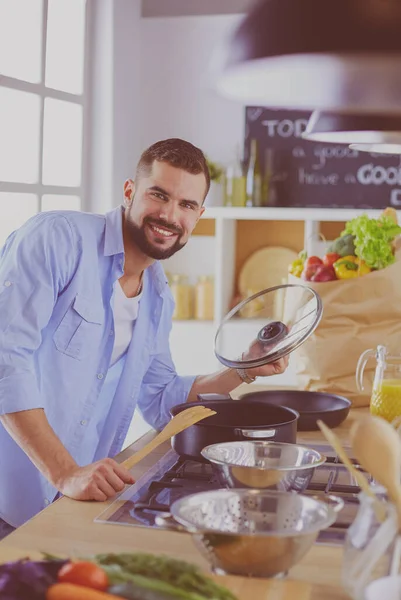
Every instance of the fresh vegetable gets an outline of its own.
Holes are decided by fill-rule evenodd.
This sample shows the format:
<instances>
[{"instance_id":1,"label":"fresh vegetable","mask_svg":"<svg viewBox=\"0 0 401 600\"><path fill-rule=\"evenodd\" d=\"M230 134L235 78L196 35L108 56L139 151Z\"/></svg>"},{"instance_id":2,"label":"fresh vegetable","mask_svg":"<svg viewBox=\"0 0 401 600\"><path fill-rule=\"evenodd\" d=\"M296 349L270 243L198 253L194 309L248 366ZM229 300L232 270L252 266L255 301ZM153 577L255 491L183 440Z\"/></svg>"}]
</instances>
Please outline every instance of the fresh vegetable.
<instances>
[{"instance_id":1,"label":"fresh vegetable","mask_svg":"<svg viewBox=\"0 0 401 600\"><path fill-rule=\"evenodd\" d=\"M332 253L327 253L324 255L322 260L324 265L327 267L329 267L333 265L337 260L341 258L339 254L338 253L330 252Z\"/></svg>"},{"instance_id":2,"label":"fresh vegetable","mask_svg":"<svg viewBox=\"0 0 401 600\"><path fill-rule=\"evenodd\" d=\"M176 600L177 596L175 595L173 596L159 591L147 589L142 586L137 585L133 583L126 583L113 586L108 589L109 593L114 594L127 600Z\"/></svg>"},{"instance_id":3,"label":"fresh vegetable","mask_svg":"<svg viewBox=\"0 0 401 600\"><path fill-rule=\"evenodd\" d=\"M27 559L0 565L0 600L44 600L46 592L49 586L57 582L57 574L61 567L65 564L64 560L31 561Z\"/></svg>"},{"instance_id":4,"label":"fresh vegetable","mask_svg":"<svg viewBox=\"0 0 401 600\"><path fill-rule=\"evenodd\" d=\"M351 235L355 236L355 254L373 269L381 269L387 267L395 261L392 245L393 240L401 233L401 227L394 223L393 217L382 215L377 219L370 218L366 215L361 215L347 223L344 232L344 237Z\"/></svg>"},{"instance_id":5,"label":"fresh vegetable","mask_svg":"<svg viewBox=\"0 0 401 600\"><path fill-rule=\"evenodd\" d=\"M323 263L322 259L320 259L320 257L315 256L311 256L307 258L304 265L305 268L308 268L313 265L322 265Z\"/></svg>"},{"instance_id":6,"label":"fresh vegetable","mask_svg":"<svg viewBox=\"0 0 401 600\"><path fill-rule=\"evenodd\" d=\"M86 561L81 561L77 562L69 562L61 568L58 574L58 581L62 583L71 583L92 588L102 591L106 590L109 584L108 578L104 570L100 567L92 562Z\"/></svg>"},{"instance_id":7,"label":"fresh vegetable","mask_svg":"<svg viewBox=\"0 0 401 600\"><path fill-rule=\"evenodd\" d=\"M356 250L355 247L355 241L354 232L346 229L339 238L335 239L332 243L328 248L327 253L334 253L338 254L342 257L349 255L355 255Z\"/></svg>"},{"instance_id":8,"label":"fresh vegetable","mask_svg":"<svg viewBox=\"0 0 401 600\"><path fill-rule=\"evenodd\" d=\"M104 554L95 556L93 560L106 571L111 584L126 583L132 582L138 585L143 585L149 581L168 584L180 592L188 594L180 597L189 600L236 600L235 596L228 590L216 583L211 579L203 574L199 568L192 564L166 556L141 553L124 553L122 554ZM131 578L139 575L143 576L145 581ZM164 588L166 592L175 590ZM159 592L164 590L159 587Z\"/></svg>"},{"instance_id":9,"label":"fresh vegetable","mask_svg":"<svg viewBox=\"0 0 401 600\"><path fill-rule=\"evenodd\" d=\"M295 260L289 265L289 273L297 277L300 277L304 267L304 261L299 258Z\"/></svg>"},{"instance_id":10,"label":"fresh vegetable","mask_svg":"<svg viewBox=\"0 0 401 600\"><path fill-rule=\"evenodd\" d=\"M301 276L307 256L306 252L307 251L303 250L298 254L298 258L293 261L289 266L289 273L297 277L301 277Z\"/></svg>"},{"instance_id":11,"label":"fresh vegetable","mask_svg":"<svg viewBox=\"0 0 401 600\"><path fill-rule=\"evenodd\" d=\"M360 258L353 256L347 256L335 262L333 266L338 279L349 279L359 277L367 274L372 271Z\"/></svg>"},{"instance_id":12,"label":"fresh vegetable","mask_svg":"<svg viewBox=\"0 0 401 600\"><path fill-rule=\"evenodd\" d=\"M315 263L308 266L305 266L301 274L301 278L307 281L311 281L316 272L322 264Z\"/></svg>"},{"instance_id":13,"label":"fresh vegetable","mask_svg":"<svg viewBox=\"0 0 401 600\"><path fill-rule=\"evenodd\" d=\"M57 583L49 587L46 594L46 600L123 600L123 598L101 591L79 585L68 583Z\"/></svg>"},{"instance_id":14,"label":"fresh vegetable","mask_svg":"<svg viewBox=\"0 0 401 600\"><path fill-rule=\"evenodd\" d=\"M205 600L205 596L192 592L186 591L163 581L144 576L125 573L119 568L121 572L121 578L124 582L124 593L123 597L126 598L128 593L133 595L133 599L146 600ZM115 590L117 585L109 588ZM128 595L129 600L132 600L132 596ZM115 574L117 574L117 568Z\"/></svg>"},{"instance_id":15,"label":"fresh vegetable","mask_svg":"<svg viewBox=\"0 0 401 600\"><path fill-rule=\"evenodd\" d=\"M311 281L316 282L326 282L336 280L337 278L334 268L331 266L320 265L322 266L319 266L315 273L312 277Z\"/></svg>"}]
</instances>

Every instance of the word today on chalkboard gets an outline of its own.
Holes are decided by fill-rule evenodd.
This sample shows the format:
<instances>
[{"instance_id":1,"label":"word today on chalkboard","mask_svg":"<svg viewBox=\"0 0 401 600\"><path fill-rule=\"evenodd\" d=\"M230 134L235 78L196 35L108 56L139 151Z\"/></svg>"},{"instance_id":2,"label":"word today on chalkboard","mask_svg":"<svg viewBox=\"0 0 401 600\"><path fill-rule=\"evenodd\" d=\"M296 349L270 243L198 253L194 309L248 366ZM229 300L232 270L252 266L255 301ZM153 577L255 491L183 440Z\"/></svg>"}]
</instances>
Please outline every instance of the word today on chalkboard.
<instances>
[{"instance_id":1,"label":"word today on chalkboard","mask_svg":"<svg viewBox=\"0 0 401 600\"><path fill-rule=\"evenodd\" d=\"M266 204L285 207L353 208L368 209L380 209L389 206L401 208L401 156L375 154L350 150L347 145L317 143L302 139L301 135L305 130L311 113L306 111L297 111L259 107L245 107L245 136L244 159L248 160L251 139L258 139L259 160L262 171L268 168L272 173L271 189L274 189L274 195L270 194L270 199L266 199Z\"/></svg>"}]
</instances>

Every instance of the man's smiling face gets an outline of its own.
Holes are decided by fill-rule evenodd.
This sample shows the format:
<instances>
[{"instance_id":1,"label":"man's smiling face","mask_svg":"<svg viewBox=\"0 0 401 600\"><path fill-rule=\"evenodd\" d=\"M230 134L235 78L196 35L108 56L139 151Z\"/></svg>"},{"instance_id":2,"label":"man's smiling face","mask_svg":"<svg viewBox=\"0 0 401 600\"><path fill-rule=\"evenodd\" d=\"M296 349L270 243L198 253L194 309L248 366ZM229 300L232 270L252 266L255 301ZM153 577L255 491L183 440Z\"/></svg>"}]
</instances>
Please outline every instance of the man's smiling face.
<instances>
[{"instance_id":1,"label":"man's smiling face","mask_svg":"<svg viewBox=\"0 0 401 600\"><path fill-rule=\"evenodd\" d=\"M125 227L129 241L133 243L147 256L156 260L166 259L185 246L196 224L204 210L202 206L206 189L206 181L203 172L195 175L182 169L174 167L166 162L154 161L150 173L139 178L135 183L131 180L127 181L124 188L127 205L125 213Z\"/></svg>"}]
</instances>

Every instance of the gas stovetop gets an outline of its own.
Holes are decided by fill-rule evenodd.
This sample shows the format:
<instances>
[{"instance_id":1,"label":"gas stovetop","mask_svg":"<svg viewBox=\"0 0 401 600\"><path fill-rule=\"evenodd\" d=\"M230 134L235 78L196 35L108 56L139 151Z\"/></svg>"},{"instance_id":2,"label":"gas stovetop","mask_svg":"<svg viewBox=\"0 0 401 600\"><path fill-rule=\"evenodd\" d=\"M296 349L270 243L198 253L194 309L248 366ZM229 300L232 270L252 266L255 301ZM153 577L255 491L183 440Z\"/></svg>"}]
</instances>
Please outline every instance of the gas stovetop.
<instances>
[{"instance_id":1,"label":"gas stovetop","mask_svg":"<svg viewBox=\"0 0 401 600\"><path fill-rule=\"evenodd\" d=\"M210 464L186 459L179 456L172 449L133 485L125 491L102 513L94 520L97 522L156 528L164 528L156 522L156 517L162 513L166 513L173 502L184 496L197 492L221 488ZM327 460L325 464L316 468L313 478L304 494L318 496L332 494L341 497L345 504L334 525L319 534L318 543L339 545L343 543L346 531L355 518L358 508L358 495L361 490L329 445L313 445L313 448L326 456Z\"/></svg>"}]
</instances>

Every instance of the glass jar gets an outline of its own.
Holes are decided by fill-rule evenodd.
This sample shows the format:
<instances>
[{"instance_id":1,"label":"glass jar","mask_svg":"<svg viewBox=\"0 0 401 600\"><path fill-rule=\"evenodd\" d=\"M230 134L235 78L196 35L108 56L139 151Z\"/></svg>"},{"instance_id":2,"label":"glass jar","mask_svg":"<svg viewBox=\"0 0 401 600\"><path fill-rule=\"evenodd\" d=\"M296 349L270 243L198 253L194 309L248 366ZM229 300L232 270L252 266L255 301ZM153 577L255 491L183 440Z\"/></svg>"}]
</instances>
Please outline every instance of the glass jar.
<instances>
[{"instance_id":1,"label":"glass jar","mask_svg":"<svg viewBox=\"0 0 401 600\"><path fill-rule=\"evenodd\" d=\"M209 276L203 275L198 278L195 288L195 319L202 320L213 320L214 316L214 287L213 278Z\"/></svg>"},{"instance_id":2,"label":"glass jar","mask_svg":"<svg viewBox=\"0 0 401 600\"><path fill-rule=\"evenodd\" d=\"M170 287L175 303L175 307L173 315L173 320L188 320L193 318L193 291L192 287L189 283L187 276L175 274L171 276L171 282Z\"/></svg>"},{"instance_id":3,"label":"glass jar","mask_svg":"<svg viewBox=\"0 0 401 600\"><path fill-rule=\"evenodd\" d=\"M345 589L353 600L363 600L365 587L372 581L390 574L392 557L398 530L397 514L394 506L386 502L386 518L382 523L377 520L372 498L361 492L358 497L360 503L357 515L354 521L347 531L345 540L342 573L342 582ZM377 497L382 499L386 498L384 489L375 487L374 491L377 493Z\"/></svg>"},{"instance_id":4,"label":"glass jar","mask_svg":"<svg viewBox=\"0 0 401 600\"><path fill-rule=\"evenodd\" d=\"M371 349L367 350L360 356L357 367L356 374L357 385L360 392L364 392L364 373L367 363L370 358L376 358L376 365L370 403L370 412L374 415L379 416L391 422L395 419L401 417L401 355L390 351L390 349L383 345L379 345L375 350Z\"/></svg>"}]
</instances>

